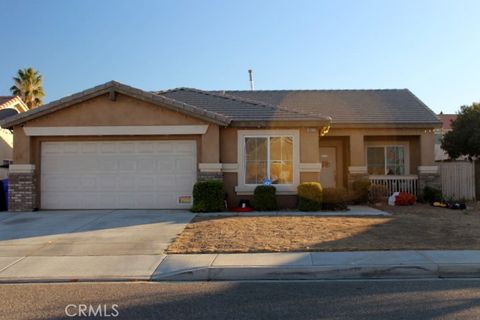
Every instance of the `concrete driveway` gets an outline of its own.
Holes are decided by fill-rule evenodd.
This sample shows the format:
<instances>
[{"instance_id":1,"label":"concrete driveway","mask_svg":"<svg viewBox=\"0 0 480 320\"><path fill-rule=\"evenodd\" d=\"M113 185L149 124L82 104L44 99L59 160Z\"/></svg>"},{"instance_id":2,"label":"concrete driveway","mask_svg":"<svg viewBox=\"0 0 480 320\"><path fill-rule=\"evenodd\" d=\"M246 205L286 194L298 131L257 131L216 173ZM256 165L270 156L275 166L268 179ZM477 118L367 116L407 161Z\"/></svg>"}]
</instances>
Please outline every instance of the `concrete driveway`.
<instances>
[{"instance_id":1,"label":"concrete driveway","mask_svg":"<svg viewBox=\"0 0 480 320\"><path fill-rule=\"evenodd\" d=\"M17 213L0 212L0 281L65 280L94 280L149 279L152 274L165 256L163 252L171 241L181 232L194 215L187 211L171 210L91 210L87 211L48 211Z\"/></svg>"}]
</instances>

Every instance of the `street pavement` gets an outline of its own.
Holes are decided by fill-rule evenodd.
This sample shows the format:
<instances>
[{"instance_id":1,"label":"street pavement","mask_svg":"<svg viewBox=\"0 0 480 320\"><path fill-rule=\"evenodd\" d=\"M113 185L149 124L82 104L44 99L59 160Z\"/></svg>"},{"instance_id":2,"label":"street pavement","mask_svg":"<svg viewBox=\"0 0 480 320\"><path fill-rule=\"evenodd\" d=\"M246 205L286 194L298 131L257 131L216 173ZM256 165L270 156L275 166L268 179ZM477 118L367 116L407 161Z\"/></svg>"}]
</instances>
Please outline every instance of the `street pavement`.
<instances>
[{"instance_id":1,"label":"street pavement","mask_svg":"<svg viewBox=\"0 0 480 320\"><path fill-rule=\"evenodd\" d=\"M480 319L480 280L458 280L348 281L286 282L202 282L169 283L141 282L107 283L19 284L8 284L0 285L0 319L79 319L88 317L68 317L66 312L70 315L78 314L83 305L94 310L100 305L103 318L97 313L97 319L250 319L453 319Z\"/></svg>"}]
</instances>

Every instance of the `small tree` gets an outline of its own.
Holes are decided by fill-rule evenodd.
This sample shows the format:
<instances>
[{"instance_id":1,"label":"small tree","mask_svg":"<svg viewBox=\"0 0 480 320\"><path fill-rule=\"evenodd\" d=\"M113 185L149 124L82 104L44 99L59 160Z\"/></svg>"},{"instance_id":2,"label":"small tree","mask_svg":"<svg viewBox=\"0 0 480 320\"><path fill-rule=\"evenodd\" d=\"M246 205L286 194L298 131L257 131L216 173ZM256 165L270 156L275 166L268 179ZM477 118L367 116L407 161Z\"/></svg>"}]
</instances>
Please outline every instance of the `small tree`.
<instances>
[{"instance_id":1,"label":"small tree","mask_svg":"<svg viewBox=\"0 0 480 320\"><path fill-rule=\"evenodd\" d=\"M448 154L450 158L455 159L461 156L466 156L470 159L480 157L480 103L474 103L470 106L462 106L456 120L452 121L452 131L446 133L442 141L441 146Z\"/></svg>"}]
</instances>

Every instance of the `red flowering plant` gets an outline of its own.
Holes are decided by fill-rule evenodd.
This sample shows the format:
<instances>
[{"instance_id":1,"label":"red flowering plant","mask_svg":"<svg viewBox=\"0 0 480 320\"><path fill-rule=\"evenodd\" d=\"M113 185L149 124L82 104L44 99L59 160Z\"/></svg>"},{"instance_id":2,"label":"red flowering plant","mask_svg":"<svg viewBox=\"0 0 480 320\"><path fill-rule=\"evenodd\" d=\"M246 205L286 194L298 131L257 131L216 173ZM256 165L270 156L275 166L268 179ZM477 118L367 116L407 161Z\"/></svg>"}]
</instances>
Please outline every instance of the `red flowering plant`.
<instances>
[{"instance_id":1,"label":"red flowering plant","mask_svg":"<svg viewBox=\"0 0 480 320\"><path fill-rule=\"evenodd\" d=\"M415 195L412 194L407 192L400 192L398 196L395 199L395 205L399 206L412 205L416 203L416 199Z\"/></svg>"}]
</instances>

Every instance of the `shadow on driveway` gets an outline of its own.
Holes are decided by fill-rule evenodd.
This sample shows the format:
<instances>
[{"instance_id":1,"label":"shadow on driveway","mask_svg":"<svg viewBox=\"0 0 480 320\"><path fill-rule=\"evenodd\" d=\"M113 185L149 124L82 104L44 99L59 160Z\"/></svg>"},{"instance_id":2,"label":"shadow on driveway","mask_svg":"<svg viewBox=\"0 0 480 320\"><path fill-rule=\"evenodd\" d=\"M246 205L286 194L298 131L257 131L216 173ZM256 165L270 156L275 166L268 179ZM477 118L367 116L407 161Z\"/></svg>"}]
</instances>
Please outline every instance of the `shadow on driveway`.
<instances>
[{"instance_id":1,"label":"shadow on driveway","mask_svg":"<svg viewBox=\"0 0 480 320\"><path fill-rule=\"evenodd\" d=\"M163 210L92 210L90 211L46 211L2 214L0 218L0 257L12 256L45 255L112 255L143 254L161 254L166 247L194 216L189 211Z\"/></svg>"}]
</instances>

